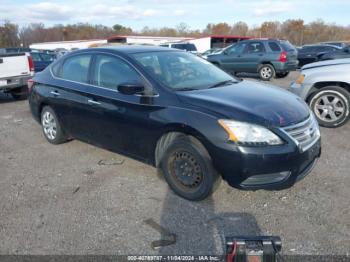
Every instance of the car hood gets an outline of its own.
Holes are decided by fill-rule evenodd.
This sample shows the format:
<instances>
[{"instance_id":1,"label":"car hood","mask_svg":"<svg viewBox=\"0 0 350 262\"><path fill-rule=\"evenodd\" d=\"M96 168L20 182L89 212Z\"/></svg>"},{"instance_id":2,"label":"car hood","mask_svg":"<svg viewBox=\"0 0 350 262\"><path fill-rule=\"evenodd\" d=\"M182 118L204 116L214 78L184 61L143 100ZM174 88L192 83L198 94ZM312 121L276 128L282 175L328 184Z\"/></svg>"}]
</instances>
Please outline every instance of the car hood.
<instances>
[{"instance_id":1,"label":"car hood","mask_svg":"<svg viewBox=\"0 0 350 262\"><path fill-rule=\"evenodd\" d=\"M309 109L303 100L289 92L280 88L268 85L250 81L242 81L238 83L210 89L178 92L179 99L186 103L206 111L212 112L216 113L219 117L258 124L265 126L281 127L291 125L305 120L309 115Z\"/></svg>"},{"instance_id":2,"label":"car hood","mask_svg":"<svg viewBox=\"0 0 350 262\"><path fill-rule=\"evenodd\" d=\"M302 70L315 68L320 67L335 65L348 64L350 64L350 58L346 58L342 59L328 60L327 61L317 62L309 64L306 65L301 68Z\"/></svg>"}]
</instances>

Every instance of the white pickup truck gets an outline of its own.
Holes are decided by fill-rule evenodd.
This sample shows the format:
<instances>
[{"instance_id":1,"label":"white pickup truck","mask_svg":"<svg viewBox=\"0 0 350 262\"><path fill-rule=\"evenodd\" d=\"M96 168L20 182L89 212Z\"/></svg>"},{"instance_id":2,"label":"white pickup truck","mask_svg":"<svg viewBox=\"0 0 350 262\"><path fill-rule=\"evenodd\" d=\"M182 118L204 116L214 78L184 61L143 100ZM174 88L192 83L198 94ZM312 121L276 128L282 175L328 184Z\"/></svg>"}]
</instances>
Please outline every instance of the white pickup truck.
<instances>
[{"instance_id":1,"label":"white pickup truck","mask_svg":"<svg viewBox=\"0 0 350 262\"><path fill-rule=\"evenodd\" d=\"M21 99L28 91L27 85L27 81L34 75L34 65L29 53L10 53L0 52L0 91L11 94L14 99Z\"/></svg>"}]
</instances>

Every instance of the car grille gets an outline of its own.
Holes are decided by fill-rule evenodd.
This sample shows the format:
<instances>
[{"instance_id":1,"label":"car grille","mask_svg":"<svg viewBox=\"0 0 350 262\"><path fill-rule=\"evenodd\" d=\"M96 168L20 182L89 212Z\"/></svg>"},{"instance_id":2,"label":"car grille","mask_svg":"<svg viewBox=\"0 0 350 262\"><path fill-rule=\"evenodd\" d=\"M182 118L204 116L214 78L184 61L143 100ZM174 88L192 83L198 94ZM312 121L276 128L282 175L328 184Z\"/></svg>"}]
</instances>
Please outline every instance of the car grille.
<instances>
[{"instance_id":1,"label":"car grille","mask_svg":"<svg viewBox=\"0 0 350 262\"><path fill-rule=\"evenodd\" d=\"M320 133L318 124L315 118L311 113L310 117L306 120L300 123L290 126L284 127L283 129L295 142L298 146L301 151L304 152L307 150L317 142L320 136Z\"/></svg>"}]
</instances>

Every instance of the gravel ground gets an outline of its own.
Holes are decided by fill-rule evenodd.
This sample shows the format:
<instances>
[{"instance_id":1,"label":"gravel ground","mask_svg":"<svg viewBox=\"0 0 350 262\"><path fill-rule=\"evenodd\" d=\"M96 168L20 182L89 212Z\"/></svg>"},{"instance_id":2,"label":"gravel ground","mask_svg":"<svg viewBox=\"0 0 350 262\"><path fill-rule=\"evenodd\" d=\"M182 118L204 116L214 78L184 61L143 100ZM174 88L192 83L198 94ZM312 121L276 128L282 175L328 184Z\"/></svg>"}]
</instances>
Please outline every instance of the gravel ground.
<instances>
[{"instance_id":1,"label":"gravel ground","mask_svg":"<svg viewBox=\"0 0 350 262\"><path fill-rule=\"evenodd\" d=\"M322 129L323 155L312 173L292 188L275 192L265 191L247 192L231 188L223 182L212 197L202 202L189 202L173 194L154 168L128 158L75 140L58 146L50 145L42 135L40 126L31 118L27 101L13 101L10 97L0 95L0 254L204 254L222 254L224 249L223 240L224 235L278 235L282 237L284 254L348 254L350 247L350 211L349 207L350 191L350 123L338 129ZM156 249L152 248L153 241L173 239L176 234L176 244ZM285 79L273 80L274 84L285 87L295 78L295 73ZM156 225L161 225L167 232L158 232Z\"/></svg>"}]
</instances>

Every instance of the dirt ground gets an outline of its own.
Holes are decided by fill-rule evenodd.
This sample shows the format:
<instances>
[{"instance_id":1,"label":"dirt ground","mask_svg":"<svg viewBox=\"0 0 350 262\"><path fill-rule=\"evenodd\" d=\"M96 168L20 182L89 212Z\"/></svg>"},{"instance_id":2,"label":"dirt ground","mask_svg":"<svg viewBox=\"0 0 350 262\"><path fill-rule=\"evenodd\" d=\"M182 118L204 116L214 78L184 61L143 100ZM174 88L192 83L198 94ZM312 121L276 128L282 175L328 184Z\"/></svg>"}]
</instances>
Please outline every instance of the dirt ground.
<instances>
[{"instance_id":1,"label":"dirt ground","mask_svg":"<svg viewBox=\"0 0 350 262\"><path fill-rule=\"evenodd\" d=\"M252 192L233 189L223 182L213 196L203 202L189 202L175 195L154 168L128 158L75 140L58 146L50 145L42 135L41 128L31 117L27 101L15 101L8 96L0 94L0 254L177 254L222 254L224 250L224 235L278 235L282 237L284 254L332 254L345 255L350 253L350 211L349 207L350 191L350 123L338 129L322 129L322 156L313 172L303 180L288 190L272 192L263 190ZM153 241L169 238L168 233L177 235L175 244L156 249L152 248ZM285 79L271 82L285 88L297 74L293 73ZM153 225L161 225L166 232L158 232Z\"/></svg>"}]
</instances>

